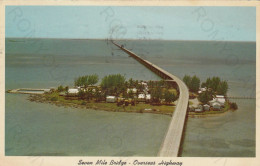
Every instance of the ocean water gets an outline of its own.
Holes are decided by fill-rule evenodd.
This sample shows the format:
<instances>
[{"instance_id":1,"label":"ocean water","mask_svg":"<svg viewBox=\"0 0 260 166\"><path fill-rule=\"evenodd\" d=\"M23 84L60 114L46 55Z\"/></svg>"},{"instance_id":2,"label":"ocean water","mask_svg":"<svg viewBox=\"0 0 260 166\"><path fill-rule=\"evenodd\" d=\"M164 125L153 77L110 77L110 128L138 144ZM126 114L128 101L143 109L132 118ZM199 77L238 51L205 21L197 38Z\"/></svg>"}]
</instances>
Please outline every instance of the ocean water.
<instances>
[{"instance_id":1,"label":"ocean water","mask_svg":"<svg viewBox=\"0 0 260 166\"><path fill-rule=\"evenodd\" d=\"M5 154L13 156L33 155L88 156L156 156L170 121L171 117L163 115L128 113L119 113L71 108L58 107L50 104L36 103L27 100L28 95L12 94L5 94ZM101 78L106 75L119 73L124 74L126 78L132 78L142 80L160 80L157 76L114 46L109 41L103 40L32 39L6 39L6 76L6 89L21 88L43 88L56 87L61 84L72 86L74 78L78 76L96 73ZM186 74L199 76L202 81L211 76L219 76L228 81L230 87L228 95L233 96L242 96L255 97L256 63L256 48L255 43L229 42L178 41L128 41L118 42L142 57L154 63L181 78ZM217 117L197 118L188 118L182 152L182 156L205 156L209 157L226 156L246 156L250 157L255 156L255 100L236 99L239 109L234 112L230 112Z\"/></svg>"}]
</instances>

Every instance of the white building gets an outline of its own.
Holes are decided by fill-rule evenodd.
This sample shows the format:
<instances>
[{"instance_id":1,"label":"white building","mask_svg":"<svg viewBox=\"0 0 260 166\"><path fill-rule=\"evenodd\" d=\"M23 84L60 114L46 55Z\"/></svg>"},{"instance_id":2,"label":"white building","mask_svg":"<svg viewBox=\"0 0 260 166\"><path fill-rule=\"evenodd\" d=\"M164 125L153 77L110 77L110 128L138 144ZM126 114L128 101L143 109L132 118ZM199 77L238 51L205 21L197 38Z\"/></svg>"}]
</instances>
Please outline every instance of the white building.
<instances>
[{"instance_id":1,"label":"white building","mask_svg":"<svg viewBox=\"0 0 260 166\"><path fill-rule=\"evenodd\" d=\"M224 106L225 102L225 98L217 98L217 102L220 103L221 106Z\"/></svg>"},{"instance_id":2,"label":"white building","mask_svg":"<svg viewBox=\"0 0 260 166\"><path fill-rule=\"evenodd\" d=\"M217 102L216 102L212 104L213 108L213 110L219 111L221 109L221 105Z\"/></svg>"},{"instance_id":3,"label":"white building","mask_svg":"<svg viewBox=\"0 0 260 166\"><path fill-rule=\"evenodd\" d=\"M138 96L138 100L141 101L145 101L146 97L145 99L145 94L139 94Z\"/></svg>"},{"instance_id":4,"label":"white building","mask_svg":"<svg viewBox=\"0 0 260 166\"><path fill-rule=\"evenodd\" d=\"M106 102L111 103L117 102L115 101L117 100L115 96L106 96Z\"/></svg>"},{"instance_id":5,"label":"white building","mask_svg":"<svg viewBox=\"0 0 260 166\"><path fill-rule=\"evenodd\" d=\"M203 109L201 108L195 108L195 112L203 112Z\"/></svg>"},{"instance_id":6,"label":"white building","mask_svg":"<svg viewBox=\"0 0 260 166\"><path fill-rule=\"evenodd\" d=\"M50 93L51 91L51 89L44 89L44 93Z\"/></svg>"},{"instance_id":7,"label":"white building","mask_svg":"<svg viewBox=\"0 0 260 166\"><path fill-rule=\"evenodd\" d=\"M203 105L204 112L205 111L209 111L210 110L210 106L207 104Z\"/></svg>"},{"instance_id":8,"label":"white building","mask_svg":"<svg viewBox=\"0 0 260 166\"><path fill-rule=\"evenodd\" d=\"M201 88L199 89L204 92L208 89L205 88Z\"/></svg>"},{"instance_id":9,"label":"white building","mask_svg":"<svg viewBox=\"0 0 260 166\"><path fill-rule=\"evenodd\" d=\"M76 95L80 92L79 91L78 89L68 89L68 95Z\"/></svg>"},{"instance_id":10,"label":"white building","mask_svg":"<svg viewBox=\"0 0 260 166\"><path fill-rule=\"evenodd\" d=\"M203 107L204 106L200 105L196 108L195 109L194 111L197 112L203 112Z\"/></svg>"},{"instance_id":11,"label":"white building","mask_svg":"<svg viewBox=\"0 0 260 166\"><path fill-rule=\"evenodd\" d=\"M224 97L223 98L221 97L215 97L217 98L213 98L213 100L209 101L210 105L213 106L213 103L217 103L216 102L220 104L221 106L225 106L224 105L226 101ZM217 96L218 96L218 95L217 94Z\"/></svg>"},{"instance_id":12,"label":"white building","mask_svg":"<svg viewBox=\"0 0 260 166\"><path fill-rule=\"evenodd\" d=\"M199 94L206 91L208 89L204 88L199 88L198 94L199 92Z\"/></svg>"},{"instance_id":13,"label":"white building","mask_svg":"<svg viewBox=\"0 0 260 166\"><path fill-rule=\"evenodd\" d=\"M127 91L128 94L131 90L133 93L137 93L137 89L135 88L130 88L132 89L128 88Z\"/></svg>"},{"instance_id":14,"label":"white building","mask_svg":"<svg viewBox=\"0 0 260 166\"><path fill-rule=\"evenodd\" d=\"M216 95L216 98L226 98L222 95Z\"/></svg>"},{"instance_id":15,"label":"white building","mask_svg":"<svg viewBox=\"0 0 260 166\"><path fill-rule=\"evenodd\" d=\"M146 96L145 96L147 101L151 100L151 95L150 94L146 94Z\"/></svg>"},{"instance_id":16,"label":"white building","mask_svg":"<svg viewBox=\"0 0 260 166\"><path fill-rule=\"evenodd\" d=\"M141 83L143 86L147 86L147 83L146 82L142 82Z\"/></svg>"}]
</instances>

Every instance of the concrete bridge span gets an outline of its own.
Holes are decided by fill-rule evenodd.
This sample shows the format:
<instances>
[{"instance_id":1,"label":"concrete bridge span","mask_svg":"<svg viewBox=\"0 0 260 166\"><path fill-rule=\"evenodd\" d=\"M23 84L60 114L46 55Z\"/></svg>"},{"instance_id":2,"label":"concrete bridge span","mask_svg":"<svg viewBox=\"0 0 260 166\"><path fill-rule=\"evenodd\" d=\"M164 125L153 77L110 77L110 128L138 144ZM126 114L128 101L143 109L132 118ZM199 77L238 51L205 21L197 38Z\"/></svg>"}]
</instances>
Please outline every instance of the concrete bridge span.
<instances>
[{"instance_id":1,"label":"concrete bridge span","mask_svg":"<svg viewBox=\"0 0 260 166\"><path fill-rule=\"evenodd\" d=\"M179 153L180 148L185 124L187 110L189 97L189 92L187 87L183 81L177 77L168 72L161 68L148 61L143 59L134 53L115 43L115 42L111 42L115 45L128 54L136 60L145 66L156 74L162 78L166 80L173 80L178 86L179 94L179 98L169 126L166 134L162 144L159 151L158 156L165 157L177 157Z\"/></svg>"}]
</instances>

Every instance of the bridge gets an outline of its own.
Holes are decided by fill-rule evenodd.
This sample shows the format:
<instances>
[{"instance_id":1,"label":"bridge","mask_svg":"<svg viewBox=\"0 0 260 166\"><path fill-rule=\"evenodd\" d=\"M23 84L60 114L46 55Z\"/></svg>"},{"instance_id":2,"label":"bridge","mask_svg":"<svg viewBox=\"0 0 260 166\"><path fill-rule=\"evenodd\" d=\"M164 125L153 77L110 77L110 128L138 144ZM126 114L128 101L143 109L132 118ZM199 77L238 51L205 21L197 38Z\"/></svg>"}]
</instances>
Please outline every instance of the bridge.
<instances>
[{"instance_id":1,"label":"bridge","mask_svg":"<svg viewBox=\"0 0 260 166\"><path fill-rule=\"evenodd\" d=\"M177 85L179 93L179 98L169 126L163 142L161 146L159 151L158 156L165 157L178 157L181 144L182 140L183 132L185 124L187 110L189 97L189 92L187 87L183 81L177 77L159 67L148 61L143 59L134 53L117 44L112 41L112 43L128 54L136 60L162 78L166 80L170 80Z\"/></svg>"}]
</instances>

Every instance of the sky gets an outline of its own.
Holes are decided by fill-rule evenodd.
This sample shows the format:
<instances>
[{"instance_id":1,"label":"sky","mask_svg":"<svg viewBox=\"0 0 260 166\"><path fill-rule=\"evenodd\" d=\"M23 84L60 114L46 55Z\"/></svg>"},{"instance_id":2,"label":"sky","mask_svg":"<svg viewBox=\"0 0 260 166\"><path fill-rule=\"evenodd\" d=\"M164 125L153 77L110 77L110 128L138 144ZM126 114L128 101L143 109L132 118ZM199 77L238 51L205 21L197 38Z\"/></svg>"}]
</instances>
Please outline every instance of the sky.
<instances>
[{"instance_id":1,"label":"sky","mask_svg":"<svg viewBox=\"0 0 260 166\"><path fill-rule=\"evenodd\" d=\"M150 39L173 40L210 40L233 41L256 41L256 7L186 7L180 6L176 7L151 7L97 6L7 6L5 10L5 33L6 37L32 38L69 38L108 39Z\"/></svg>"}]
</instances>

